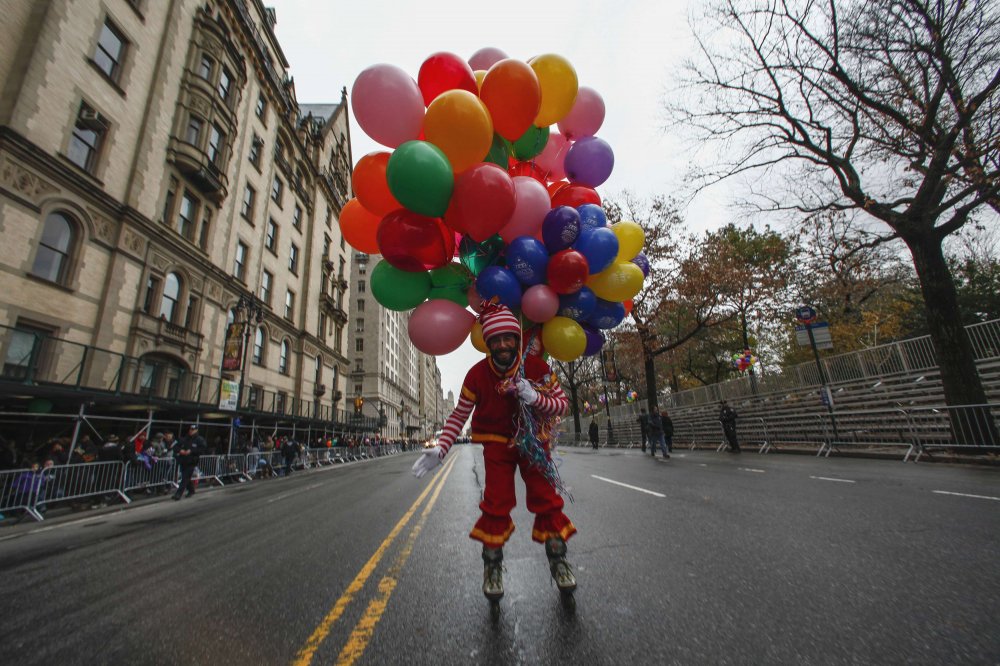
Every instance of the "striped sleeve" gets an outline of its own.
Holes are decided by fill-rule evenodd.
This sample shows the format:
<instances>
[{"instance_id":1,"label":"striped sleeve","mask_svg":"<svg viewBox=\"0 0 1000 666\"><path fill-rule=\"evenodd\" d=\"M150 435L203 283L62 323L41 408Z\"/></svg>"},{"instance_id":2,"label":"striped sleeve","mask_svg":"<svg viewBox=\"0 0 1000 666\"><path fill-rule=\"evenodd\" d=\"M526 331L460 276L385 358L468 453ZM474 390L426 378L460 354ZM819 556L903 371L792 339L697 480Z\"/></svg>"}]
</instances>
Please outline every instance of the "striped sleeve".
<instances>
[{"instance_id":1,"label":"striped sleeve","mask_svg":"<svg viewBox=\"0 0 1000 666\"><path fill-rule=\"evenodd\" d=\"M437 443L442 449L442 457L447 453L460 433L475 405L475 403L466 397L464 387L463 391L454 410L448 418L444 426L442 434Z\"/></svg>"},{"instance_id":2,"label":"striped sleeve","mask_svg":"<svg viewBox=\"0 0 1000 666\"><path fill-rule=\"evenodd\" d=\"M539 413L547 415L561 416L565 413L568 407L568 400L560 386L553 376L551 390L545 395L540 394L533 406Z\"/></svg>"}]
</instances>

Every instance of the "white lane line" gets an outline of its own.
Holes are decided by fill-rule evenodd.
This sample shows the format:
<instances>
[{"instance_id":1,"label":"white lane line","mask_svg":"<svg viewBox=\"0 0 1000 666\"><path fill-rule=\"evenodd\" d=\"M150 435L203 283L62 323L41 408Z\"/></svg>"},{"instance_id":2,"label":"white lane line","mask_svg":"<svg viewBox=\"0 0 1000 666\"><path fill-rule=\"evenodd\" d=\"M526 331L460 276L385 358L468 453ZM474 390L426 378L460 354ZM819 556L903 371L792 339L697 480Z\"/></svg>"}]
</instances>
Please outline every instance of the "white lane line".
<instances>
[{"instance_id":1,"label":"white lane line","mask_svg":"<svg viewBox=\"0 0 1000 666\"><path fill-rule=\"evenodd\" d=\"M271 503L302 493L320 486L322 483L318 483L306 487L306 488L299 490L283 494L269 500L265 503Z\"/></svg>"},{"instance_id":2,"label":"white lane line","mask_svg":"<svg viewBox=\"0 0 1000 666\"><path fill-rule=\"evenodd\" d=\"M852 480L843 479L826 477L816 476L810 476L809 478L817 480L821 480L834 482L847 483L856 483L856 481Z\"/></svg>"},{"instance_id":3,"label":"white lane line","mask_svg":"<svg viewBox=\"0 0 1000 666\"><path fill-rule=\"evenodd\" d=\"M741 471L743 471L755 473L765 473L765 470L752 468L737 468Z\"/></svg>"},{"instance_id":4,"label":"white lane line","mask_svg":"<svg viewBox=\"0 0 1000 666\"><path fill-rule=\"evenodd\" d=\"M1000 497L985 496L953 492L938 490L934 490L933 493L947 495L964 497L997 501L1000 501Z\"/></svg>"},{"instance_id":5,"label":"white lane line","mask_svg":"<svg viewBox=\"0 0 1000 666\"><path fill-rule=\"evenodd\" d=\"M656 496L661 498L665 498L665 495L660 493L624 483L595 475L591 475L593 478L641 492Z\"/></svg>"}]
</instances>

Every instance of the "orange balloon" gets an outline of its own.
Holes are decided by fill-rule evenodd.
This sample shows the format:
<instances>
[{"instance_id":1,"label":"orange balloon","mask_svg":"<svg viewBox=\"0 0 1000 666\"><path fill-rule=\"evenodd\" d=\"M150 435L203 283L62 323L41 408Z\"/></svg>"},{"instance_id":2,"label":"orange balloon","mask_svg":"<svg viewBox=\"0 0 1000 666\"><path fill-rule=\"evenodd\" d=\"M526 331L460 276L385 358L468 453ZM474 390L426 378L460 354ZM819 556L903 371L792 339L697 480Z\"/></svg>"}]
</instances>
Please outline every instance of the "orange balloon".
<instances>
[{"instance_id":1,"label":"orange balloon","mask_svg":"<svg viewBox=\"0 0 1000 666\"><path fill-rule=\"evenodd\" d=\"M509 58L498 62L489 69L481 87L480 96L491 115L496 133L511 141L518 140L531 126L533 121L538 114L541 102L541 90L538 77L532 67L521 61Z\"/></svg>"},{"instance_id":2,"label":"orange balloon","mask_svg":"<svg viewBox=\"0 0 1000 666\"><path fill-rule=\"evenodd\" d=\"M340 229L345 240L355 249L366 254L380 254L376 236L381 217L374 214L366 209L356 198L352 198L342 209L339 219Z\"/></svg>"},{"instance_id":3,"label":"orange balloon","mask_svg":"<svg viewBox=\"0 0 1000 666\"><path fill-rule=\"evenodd\" d=\"M452 166L453 172L458 174L483 161L492 146L493 138L493 125L488 111L478 97L468 91L455 89L442 93L432 101L425 114L423 129L428 141L442 150Z\"/></svg>"},{"instance_id":4,"label":"orange balloon","mask_svg":"<svg viewBox=\"0 0 1000 666\"><path fill-rule=\"evenodd\" d=\"M354 169L352 177L352 186L358 200L370 212L380 217L402 206L391 193L388 187L386 177L386 166L390 156L390 152L373 152L361 158Z\"/></svg>"}]
</instances>

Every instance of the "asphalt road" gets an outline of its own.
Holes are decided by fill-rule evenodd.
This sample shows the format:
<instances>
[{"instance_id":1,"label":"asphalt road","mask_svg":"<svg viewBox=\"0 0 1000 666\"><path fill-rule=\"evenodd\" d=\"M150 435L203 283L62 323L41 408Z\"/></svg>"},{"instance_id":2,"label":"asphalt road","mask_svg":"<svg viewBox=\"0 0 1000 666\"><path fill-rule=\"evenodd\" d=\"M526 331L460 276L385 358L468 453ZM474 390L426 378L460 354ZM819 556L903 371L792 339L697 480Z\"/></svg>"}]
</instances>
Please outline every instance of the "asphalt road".
<instances>
[{"instance_id":1,"label":"asphalt road","mask_svg":"<svg viewBox=\"0 0 1000 666\"><path fill-rule=\"evenodd\" d=\"M0 652L1 664L456 664L875 663L980 664L1000 662L1000 477L995 469L781 455L682 453L666 463L632 451L565 449L562 473L576 499L566 510L580 531L568 544L579 583L574 605L563 603L550 579L542 547L530 541L531 516L520 505L514 513L518 529L505 550L505 598L494 612L481 594L482 568L478 545L466 536L477 515L483 475L480 448L459 445L434 477L417 480L407 473L417 454L406 454L204 492L178 503L156 500L125 510L0 531L0 602L4 611Z\"/></svg>"}]
</instances>

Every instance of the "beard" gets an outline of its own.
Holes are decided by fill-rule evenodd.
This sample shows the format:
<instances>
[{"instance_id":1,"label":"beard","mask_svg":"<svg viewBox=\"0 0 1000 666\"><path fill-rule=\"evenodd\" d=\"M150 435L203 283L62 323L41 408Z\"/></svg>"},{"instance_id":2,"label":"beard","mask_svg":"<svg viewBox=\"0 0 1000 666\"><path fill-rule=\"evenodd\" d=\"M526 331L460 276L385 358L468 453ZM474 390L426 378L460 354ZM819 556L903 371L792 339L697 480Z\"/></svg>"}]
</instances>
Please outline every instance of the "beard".
<instances>
[{"instance_id":1,"label":"beard","mask_svg":"<svg viewBox=\"0 0 1000 666\"><path fill-rule=\"evenodd\" d=\"M495 366L502 369L508 368L514 363L515 357L515 352L511 349L502 349L502 350L491 351L491 357Z\"/></svg>"}]
</instances>

